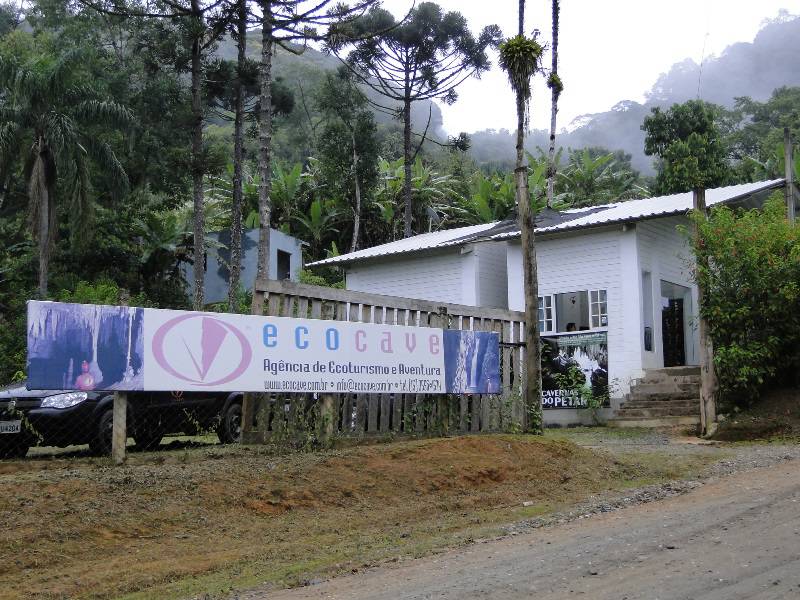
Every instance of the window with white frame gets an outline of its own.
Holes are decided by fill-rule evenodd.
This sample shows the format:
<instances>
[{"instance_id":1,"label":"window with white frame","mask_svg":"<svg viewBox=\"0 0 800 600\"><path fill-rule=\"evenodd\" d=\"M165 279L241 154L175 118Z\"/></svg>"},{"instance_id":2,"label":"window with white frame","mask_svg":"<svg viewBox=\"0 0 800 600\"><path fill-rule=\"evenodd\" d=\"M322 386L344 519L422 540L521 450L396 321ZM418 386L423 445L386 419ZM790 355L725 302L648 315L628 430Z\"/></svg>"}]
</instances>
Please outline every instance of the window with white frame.
<instances>
[{"instance_id":1,"label":"window with white frame","mask_svg":"<svg viewBox=\"0 0 800 600\"><path fill-rule=\"evenodd\" d=\"M608 325L608 311L607 294L606 290L590 290L590 307L591 327L593 328L604 327Z\"/></svg>"},{"instance_id":2,"label":"window with white frame","mask_svg":"<svg viewBox=\"0 0 800 600\"><path fill-rule=\"evenodd\" d=\"M538 320L539 332L554 332L553 297L549 295L547 296L540 296L538 299Z\"/></svg>"}]
</instances>

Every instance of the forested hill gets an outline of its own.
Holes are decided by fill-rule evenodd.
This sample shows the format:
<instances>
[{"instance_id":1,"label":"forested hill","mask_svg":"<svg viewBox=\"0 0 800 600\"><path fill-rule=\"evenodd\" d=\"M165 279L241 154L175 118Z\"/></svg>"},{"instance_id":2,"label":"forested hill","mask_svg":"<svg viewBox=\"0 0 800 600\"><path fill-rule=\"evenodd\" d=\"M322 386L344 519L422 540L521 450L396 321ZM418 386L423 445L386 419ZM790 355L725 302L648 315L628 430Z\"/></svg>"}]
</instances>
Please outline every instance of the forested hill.
<instances>
[{"instance_id":1,"label":"forested hill","mask_svg":"<svg viewBox=\"0 0 800 600\"><path fill-rule=\"evenodd\" d=\"M702 66L701 99L732 108L736 97L747 96L755 100L766 100L777 87L800 85L800 17L781 17L766 24L751 43L742 42L729 46L720 56L707 59ZM576 148L599 146L615 150L621 149L632 155L632 165L646 174L653 174L652 159L643 154L644 134L640 127L644 118L653 106L667 106L697 97L700 66L690 59L672 65L668 72L660 75L648 93L644 104L628 100L622 101L606 112L581 116L572 125L564 123L570 131L559 135L558 142L561 146ZM485 165L510 164L513 160L513 132L489 130L472 133L472 153L477 162ZM532 133L525 144L532 150L547 145L547 132L540 130ZM546 110L550 110L548 98Z\"/></svg>"}]
</instances>

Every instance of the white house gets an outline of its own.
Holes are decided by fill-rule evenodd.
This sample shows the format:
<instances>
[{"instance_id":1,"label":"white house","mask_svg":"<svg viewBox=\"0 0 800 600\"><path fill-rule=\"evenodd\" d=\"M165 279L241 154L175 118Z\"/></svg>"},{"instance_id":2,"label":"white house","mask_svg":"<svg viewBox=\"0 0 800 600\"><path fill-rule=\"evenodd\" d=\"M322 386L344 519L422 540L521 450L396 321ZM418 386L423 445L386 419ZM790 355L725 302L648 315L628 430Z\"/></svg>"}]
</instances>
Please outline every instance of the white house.
<instances>
[{"instance_id":1,"label":"white house","mask_svg":"<svg viewBox=\"0 0 800 600\"><path fill-rule=\"evenodd\" d=\"M536 244L539 285L539 329L544 337L557 341L560 336L582 332L601 334L607 349L607 376L612 388L612 408L629 389L631 380L641 377L645 369L698 364L697 290L692 281L692 260L686 236L678 227L690 225L686 214L692 207L691 192L560 212L546 210L537 217ZM347 289L453 303L524 310L520 232L514 220L424 234L313 263L340 266L345 269ZM759 207L772 191L785 185L782 179L706 190L707 205L724 204L743 207ZM547 410L546 419L570 422L578 411Z\"/></svg>"}]
</instances>

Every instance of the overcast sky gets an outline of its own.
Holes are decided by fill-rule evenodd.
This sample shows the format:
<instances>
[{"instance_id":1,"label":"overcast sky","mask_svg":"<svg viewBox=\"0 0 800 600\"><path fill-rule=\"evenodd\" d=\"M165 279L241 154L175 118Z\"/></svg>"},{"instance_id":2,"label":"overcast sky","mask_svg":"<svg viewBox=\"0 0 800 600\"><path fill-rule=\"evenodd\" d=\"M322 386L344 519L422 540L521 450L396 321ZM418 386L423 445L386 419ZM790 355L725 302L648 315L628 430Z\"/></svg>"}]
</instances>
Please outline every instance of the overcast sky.
<instances>
[{"instance_id":1,"label":"overcast sky","mask_svg":"<svg viewBox=\"0 0 800 600\"><path fill-rule=\"evenodd\" d=\"M751 42L765 19L774 18L782 7L793 13L800 12L800 0L607 0L603 2L588 0L562 0L559 45L559 73L566 87L559 102L558 128L566 127L576 116L607 110L620 100L641 100L660 74L668 70L672 64L688 57L700 63L701 58L719 54L730 44L740 41ZM504 75L497 66L495 56L493 69L479 80L470 80L459 87L459 100L453 106L442 106L445 128L449 134L487 129L515 128L514 99ZM446 10L457 10L465 15L474 33L491 22L499 25L506 36L516 32L518 0L439 0L438 4ZM526 30L541 29L545 42L551 38L550 2L546 0L527 1ZM549 92L541 79L534 93L531 118L533 128L549 128L550 100ZM384 0L383 6L398 16L405 14L412 3L408 0ZM544 60L550 64L549 54Z\"/></svg>"}]
</instances>

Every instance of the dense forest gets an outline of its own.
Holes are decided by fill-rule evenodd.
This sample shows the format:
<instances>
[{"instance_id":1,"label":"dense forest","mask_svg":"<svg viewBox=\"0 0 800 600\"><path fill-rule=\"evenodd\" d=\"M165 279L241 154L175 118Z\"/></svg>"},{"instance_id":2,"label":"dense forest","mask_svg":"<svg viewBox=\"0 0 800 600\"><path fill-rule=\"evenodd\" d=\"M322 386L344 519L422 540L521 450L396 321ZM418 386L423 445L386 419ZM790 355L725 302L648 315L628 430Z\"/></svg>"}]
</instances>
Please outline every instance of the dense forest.
<instances>
[{"instance_id":1,"label":"dense forest","mask_svg":"<svg viewBox=\"0 0 800 600\"><path fill-rule=\"evenodd\" d=\"M24 368L25 301L34 297L179 308L204 306L202 295L189 298L182 266L201 278L203 255L219 250L208 233L231 229L233 244L244 228L273 226L307 242L307 261L382 243L415 233L514 217L513 132L498 138L505 148L494 152L481 135L445 137L437 102L456 102L459 82L490 67L487 51L497 46L502 34L494 25L469 23L429 2L418 3L408 22L399 24L373 1L325 7L315 14L279 10L293 2L173 2L38 0L0 4L0 356L0 380L8 380ZM557 170L548 169L547 148L530 147L529 198L535 209L545 205L548 174L554 174L553 209L579 207L689 189L691 185L670 165L683 146L708 149L710 186L783 176L783 127L800 139L800 88L775 85L767 97L739 97L728 106L691 100L675 107L660 101L642 112L636 126L643 141L639 150L655 160L656 175L643 176L634 166L631 152L613 141L563 148L556 154ZM437 44L417 65L395 60L391 49L427 28L437 30ZM249 292L237 285L224 309L246 310ZM399 73L423 73L407 95L391 77ZM342 276L336 272L303 273L306 280L334 285ZM265 78L265 56L272 69Z\"/></svg>"}]
</instances>

